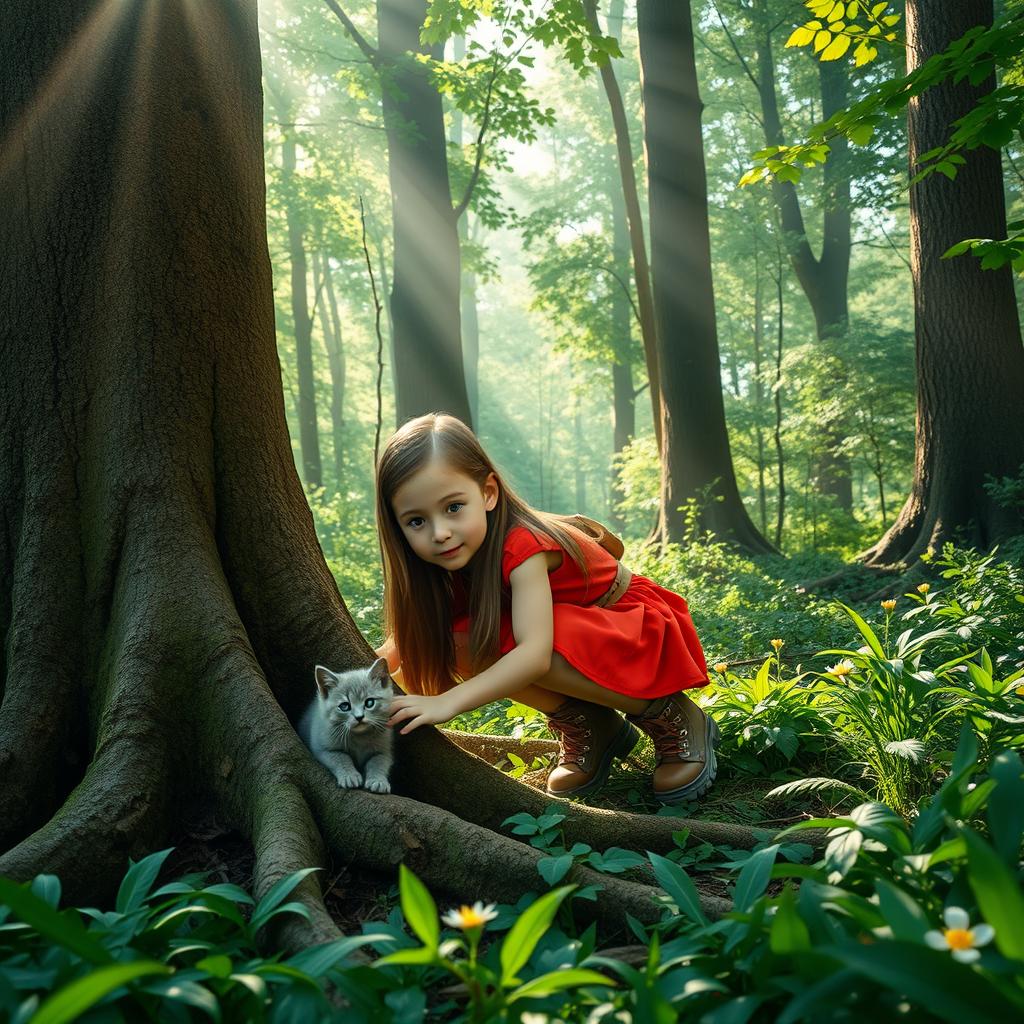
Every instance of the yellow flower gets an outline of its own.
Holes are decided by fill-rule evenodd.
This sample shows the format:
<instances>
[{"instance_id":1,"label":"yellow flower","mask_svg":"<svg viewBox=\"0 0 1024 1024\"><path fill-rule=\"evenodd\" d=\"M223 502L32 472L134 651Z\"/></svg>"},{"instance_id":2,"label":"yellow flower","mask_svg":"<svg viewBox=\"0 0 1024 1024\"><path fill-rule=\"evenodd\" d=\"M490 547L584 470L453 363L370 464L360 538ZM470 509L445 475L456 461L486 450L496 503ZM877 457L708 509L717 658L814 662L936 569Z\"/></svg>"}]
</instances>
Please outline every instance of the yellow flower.
<instances>
[{"instance_id":1,"label":"yellow flower","mask_svg":"<svg viewBox=\"0 0 1024 1024\"><path fill-rule=\"evenodd\" d=\"M888 599L880 602L883 609L887 614L891 614L895 609L898 602L894 599Z\"/></svg>"},{"instance_id":2,"label":"yellow flower","mask_svg":"<svg viewBox=\"0 0 1024 1024\"><path fill-rule=\"evenodd\" d=\"M931 588L931 584L924 582L917 586L917 591L923 595L927 595Z\"/></svg>"},{"instance_id":3,"label":"yellow flower","mask_svg":"<svg viewBox=\"0 0 1024 1024\"><path fill-rule=\"evenodd\" d=\"M855 670L855 666L848 658L830 667L826 670L826 674L840 678L844 677Z\"/></svg>"},{"instance_id":4,"label":"yellow flower","mask_svg":"<svg viewBox=\"0 0 1024 1024\"><path fill-rule=\"evenodd\" d=\"M463 931L481 927L498 916L493 903L485 906L482 902L476 901L473 906L463 905L457 909L453 909L442 915L441 920L450 927L457 928Z\"/></svg>"},{"instance_id":5,"label":"yellow flower","mask_svg":"<svg viewBox=\"0 0 1024 1024\"><path fill-rule=\"evenodd\" d=\"M1024 697L1024 683L1015 687L1015 693L1019 696Z\"/></svg>"},{"instance_id":6,"label":"yellow flower","mask_svg":"<svg viewBox=\"0 0 1024 1024\"><path fill-rule=\"evenodd\" d=\"M784 645L785 641L781 639L772 639L770 641L770 645L777 653Z\"/></svg>"},{"instance_id":7,"label":"yellow flower","mask_svg":"<svg viewBox=\"0 0 1024 1024\"><path fill-rule=\"evenodd\" d=\"M725 675L728 670L728 663L724 662L720 662L713 665L713 670L717 673Z\"/></svg>"}]
</instances>

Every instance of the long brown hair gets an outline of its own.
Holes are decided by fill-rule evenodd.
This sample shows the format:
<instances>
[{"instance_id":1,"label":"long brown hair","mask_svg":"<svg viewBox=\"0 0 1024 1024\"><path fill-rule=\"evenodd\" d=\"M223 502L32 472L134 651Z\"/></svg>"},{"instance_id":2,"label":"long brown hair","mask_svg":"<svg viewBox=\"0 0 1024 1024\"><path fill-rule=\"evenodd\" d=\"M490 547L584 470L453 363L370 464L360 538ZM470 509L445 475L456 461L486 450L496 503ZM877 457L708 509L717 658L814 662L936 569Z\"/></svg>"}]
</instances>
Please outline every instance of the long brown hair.
<instances>
[{"instance_id":1,"label":"long brown hair","mask_svg":"<svg viewBox=\"0 0 1024 1024\"><path fill-rule=\"evenodd\" d=\"M405 539L391 504L397 488L433 458L440 458L457 471L469 476L482 488L489 475L493 473L499 487L496 507L487 513L487 532L482 545L473 557L467 591L470 620L470 653L474 670L498 656L502 606L509 599L502 586L502 557L506 533L516 525L552 538L587 575L585 559L573 532L552 515L533 509L508 487L470 429L460 420L445 413L432 413L407 421L386 443L377 464L376 515L384 575L384 604L385 634L395 638L401 659L403 676L409 693L435 694L447 689L455 682L456 662L452 628L453 574L418 557Z\"/></svg>"}]
</instances>

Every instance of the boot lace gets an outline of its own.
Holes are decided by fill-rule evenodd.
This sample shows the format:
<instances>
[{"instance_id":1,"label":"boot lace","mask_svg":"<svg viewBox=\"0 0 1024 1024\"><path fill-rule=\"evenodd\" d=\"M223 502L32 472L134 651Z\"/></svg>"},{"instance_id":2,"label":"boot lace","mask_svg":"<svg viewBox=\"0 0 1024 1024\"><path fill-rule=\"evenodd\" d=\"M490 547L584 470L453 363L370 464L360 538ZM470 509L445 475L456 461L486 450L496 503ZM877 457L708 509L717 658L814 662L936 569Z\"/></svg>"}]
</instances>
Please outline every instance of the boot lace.
<instances>
[{"instance_id":1,"label":"boot lace","mask_svg":"<svg viewBox=\"0 0 1024 1024\"><path fill-rule=\"evenodd\" d=\"M562 718L548 717L548 728L556 734L560 745L560 763L576 763L582 766L591 747L590 743L592 731L584 714L578 713Z\"/></svg>"},{"instance_id":2,"label":"boot lace","mask_svg":"<svg viewBox=\"0 0 1024 1024\"><path fill-rule=\"evenodd\" d=\"M689 725L684 711L675 702L669 700L659 714L653 717L644 719L637 724L650 736L659 760L669 757L685 759L690 757Z\"/></svg>"}]
</instances>

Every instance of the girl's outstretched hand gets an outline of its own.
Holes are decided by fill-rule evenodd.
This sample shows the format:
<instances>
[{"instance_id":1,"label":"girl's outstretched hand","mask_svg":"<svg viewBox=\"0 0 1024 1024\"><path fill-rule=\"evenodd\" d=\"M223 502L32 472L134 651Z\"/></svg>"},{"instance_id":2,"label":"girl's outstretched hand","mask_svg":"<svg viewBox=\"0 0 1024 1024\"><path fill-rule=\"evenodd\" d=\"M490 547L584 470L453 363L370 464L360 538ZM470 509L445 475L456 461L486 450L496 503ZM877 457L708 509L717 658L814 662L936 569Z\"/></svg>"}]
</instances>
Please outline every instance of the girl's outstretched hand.
<instances>
[{"instance_id":1,"label":"girl's outstretched hand","mask_svg":"<svg viewBox=\"0 0 1024 1024\"><path fill-rule=\"evenodd\" d=\"M406 721L406 724L399 732L405 734L423 725L431 725L445 722L454 717L458 712L449 693L436 695L421 695L409 694L397 696L391 700L391 716L387 725L395 727Z\"/></svg>"}]
</instances>

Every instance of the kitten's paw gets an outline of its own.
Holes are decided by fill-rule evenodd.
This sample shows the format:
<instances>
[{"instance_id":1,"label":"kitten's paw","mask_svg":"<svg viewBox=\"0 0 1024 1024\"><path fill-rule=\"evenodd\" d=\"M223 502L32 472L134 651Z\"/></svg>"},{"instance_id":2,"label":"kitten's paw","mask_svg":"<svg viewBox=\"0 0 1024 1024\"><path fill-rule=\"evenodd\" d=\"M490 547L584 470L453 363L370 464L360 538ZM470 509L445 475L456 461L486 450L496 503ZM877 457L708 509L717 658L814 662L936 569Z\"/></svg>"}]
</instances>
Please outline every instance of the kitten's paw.
<instances>
[{"instance_id":1,"label":"kitten's paw","mask_svg":"<svg viewBox=\"0 0 1024 1024\"><path fill-rule=\"evenodd\" d=\"M389 782L386 778L374 777L365 779L364 788L369 791L379 793L390 793L391 789Z\"/></svg>"},{"instance_id":2,"label":"kitten's paw","mask_svg":"<svg viewBox=\"0 0 1024 1024\"><path fill-rule=\"evenodd\" d=\"M338 785L342 788L357 788L361 786L363 781L361 774L356 770L351 769L347 770L340 770L336 775Z\"/></svg>"}]
</instances>

